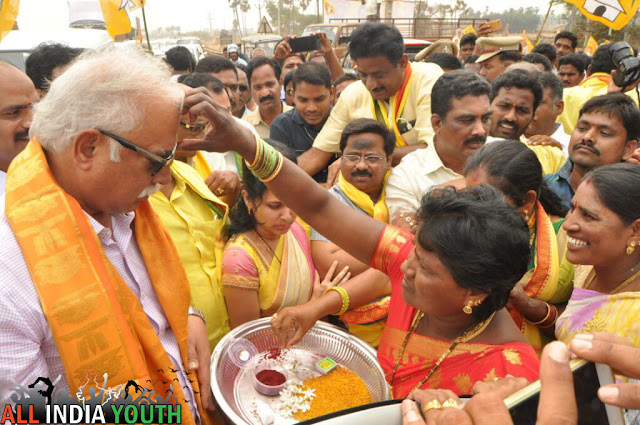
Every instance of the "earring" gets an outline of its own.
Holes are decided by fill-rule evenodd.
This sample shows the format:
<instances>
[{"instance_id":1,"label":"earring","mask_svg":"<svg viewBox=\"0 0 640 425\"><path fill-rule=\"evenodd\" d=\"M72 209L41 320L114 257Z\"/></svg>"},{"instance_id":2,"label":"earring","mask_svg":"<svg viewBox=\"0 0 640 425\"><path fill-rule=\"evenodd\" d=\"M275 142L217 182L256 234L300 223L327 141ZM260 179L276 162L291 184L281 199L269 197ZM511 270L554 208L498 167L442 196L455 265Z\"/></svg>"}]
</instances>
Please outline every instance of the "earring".
<instances>
[{"instance_id":1,"label":"earring","mask_svg":"<svg viewBox=\"0 0 640 425\"><path fill-rule=\"evenodd\" d=\"M253 216L253 208L252 210L249 206L248 209L247 207L249 216Z\"/></svg>"},{"instance_id":2,"label":"earring","mask_svg":"<svg viewBox=\"0 0 640 425\"><path fill-rule=\"evenodd\" d=\"M472 307L473 301L469 301L463 308L463 311L464 313L469 315L472 314L473 311L471 305Z\"/></svg>"},{"instance_id":3,"label":"earring","mask_svg":"<svg viewBox=\"0 0 640 425\"><path fill-rule=\"evenodd\" d=\"M626 253L627 255L631 255L634 251L636 246L636 241L631 241L633 242L630 242L626 249Z\"/></svg>"}]
</instances>

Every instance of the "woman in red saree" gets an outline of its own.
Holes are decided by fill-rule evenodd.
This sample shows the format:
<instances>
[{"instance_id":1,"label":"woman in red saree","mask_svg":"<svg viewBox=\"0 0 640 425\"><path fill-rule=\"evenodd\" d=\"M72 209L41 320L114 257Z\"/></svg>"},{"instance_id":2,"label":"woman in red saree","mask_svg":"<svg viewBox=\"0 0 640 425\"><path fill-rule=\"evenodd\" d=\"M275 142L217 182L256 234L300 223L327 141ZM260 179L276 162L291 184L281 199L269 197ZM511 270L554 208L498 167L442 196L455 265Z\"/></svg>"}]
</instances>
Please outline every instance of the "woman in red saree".
<instances>
[{"instance_id":1,"label":"woman in red saree","mask_svg":"<svg viewBox=\"0 0 640 425\"><path fill-rule=\"evenodd\" d=\"M415 379L419 388L428 388L432 383L443 389L447 384L457 394L468 393L475 382L508 374L533 380L538 377L539 361L505 308L510 291L527 270L529 259L529 234L527 226L515 208L506 203L502 194L487 184L460 191L445 189L429 192L423 200L419 215L421 225L417 232L415 246L411 235L353 210L333 197L290 161L280 159L268 145L235 122L228 113L200 92L187 93L184 103L192 117L202 114L212 122L212 129L203 140L182 142L181 147L219 151L236 150L254 168L253 173L260 172L269 190L315 229L360 261L370 263L390 276L392 284L392 306L389 311L388 326L400 332L400 337L393 337L392 332L384 332L381 341L380 360L390 384L407 375L407 384L399 386L394 395L398 397L407 396ZM330 290L310 307L297 306L283 309L271 322L283 341L290 345L300 340L315 322L315 318L363 305L380 296L374 282L357 280L363 273L335 290ZM421 342L433 352L438 351L438 340L447 348L425 364L406 347ZM457 361L460 355L468 356L462 368ZM470 385L450 384L467 379ZM434 382L438 375L447 378L441 382ZM385 355L385 347L390 347L389 355Z\"/></svg>"}]
</instances>

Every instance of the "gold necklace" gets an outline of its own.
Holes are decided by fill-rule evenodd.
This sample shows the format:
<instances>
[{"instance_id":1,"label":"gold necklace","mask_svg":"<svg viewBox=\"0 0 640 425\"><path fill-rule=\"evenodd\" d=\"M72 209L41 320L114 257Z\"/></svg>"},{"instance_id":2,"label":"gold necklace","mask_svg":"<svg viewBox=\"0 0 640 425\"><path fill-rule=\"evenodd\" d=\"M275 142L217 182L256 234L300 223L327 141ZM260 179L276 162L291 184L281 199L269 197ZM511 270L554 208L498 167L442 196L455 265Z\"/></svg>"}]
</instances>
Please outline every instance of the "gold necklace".
<instances>
[{"instance_id":1,"label":"gold necklace","mask_svg":"<svg viewBox=\"0 0 640 425\"><path fill-rule=\"evenodd\" d=\"M628 278L612 291L611 290L610 294L614 294L622 289L627 286L640 276L640 270L638 270L638 271ZM595 278L595 269L594 271L584 288L589 290L589 287ZM631 269L632 271L635 267L635 266Z\"/></svg>"},{"instance_id":2,"label":"gold necklace","mask_svg":"<svg viewBox=\"0 0 640 425\"><path fill-rule=\"evenodd\" d=\"M449 347L438 359L434 365L424 378L414 387L412 391L420 388L433 374L440 365L451 353L458 345L474 338L484 331L492 320L496 313L495 311L489 318L481 322L452 341L451 345ZM409 331L405 337L402 344L400 353L393 368L390 386L393 387L397 370L404 353L410 337L415 331L420 321L424 316L423 312L418 310L414 317Z\"/></svg>"},{"instance_id":3,"label":"gold necklace","mask_svg":"<svg viewBox=\"0 0 640 425\"><path fill-rule=\"evenodd\" d=\"M277 256L275 253L275 252L271 247L265 240L257 231L258 230L254 229L253 230L260 239L265 245L268 249L274 258L280 263L281 263L281 261Z\"/></svg>"}]
</instances>

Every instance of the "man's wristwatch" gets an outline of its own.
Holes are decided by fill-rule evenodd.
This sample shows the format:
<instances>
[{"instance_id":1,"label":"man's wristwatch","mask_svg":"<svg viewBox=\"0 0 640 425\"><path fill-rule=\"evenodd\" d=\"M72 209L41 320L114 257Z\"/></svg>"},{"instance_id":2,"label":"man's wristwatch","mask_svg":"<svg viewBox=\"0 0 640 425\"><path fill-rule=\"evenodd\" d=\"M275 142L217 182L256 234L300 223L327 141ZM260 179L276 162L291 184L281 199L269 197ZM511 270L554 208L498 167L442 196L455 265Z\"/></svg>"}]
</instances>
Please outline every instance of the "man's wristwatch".
<instances>
[{"instance_id":1,"label":"man's wristwatch","mask_svg":"<svg viewBox=\"0 0 640 425\"><path fill-rule=\"evenodd\" d=\"M199 310L192 306L189 306L188 313L188 315L191 315L199 317L206 325L206 321L203 313Z\"/></svg>"}]
</instances>

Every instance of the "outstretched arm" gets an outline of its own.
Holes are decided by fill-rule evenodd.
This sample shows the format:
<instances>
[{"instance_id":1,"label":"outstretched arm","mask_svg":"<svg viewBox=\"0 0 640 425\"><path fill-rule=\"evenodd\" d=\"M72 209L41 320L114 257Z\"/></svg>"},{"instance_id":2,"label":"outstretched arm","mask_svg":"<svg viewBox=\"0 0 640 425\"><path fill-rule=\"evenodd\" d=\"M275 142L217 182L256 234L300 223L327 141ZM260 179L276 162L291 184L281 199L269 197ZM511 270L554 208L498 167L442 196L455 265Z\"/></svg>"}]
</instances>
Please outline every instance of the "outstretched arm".
<instances>
[{"instance_id":1,"label":"outstretched arm","mask_svg":"<svg viewBox=\"0 0 640 425\"><path fill-rule=\"evenodd\" d=\"M276 197L293 210L304 220L323 235L362 262L369 264L384 226L384 224L372 218L364 216L359 212L348 207L332 196L306 173L286 158L282 168L277 177L265 184ZM185 94L183 114L188 112L191 120L195 120L199 116L204 116L211 124L211 129L201 140L184 140L180 145L179 149L204 150L222 152L234 150L250 163L254 160L257 140L251 132L242 126L237 124L230 113L216 102L202 89L193 89Z\"/></svg>"}]
</instances>

